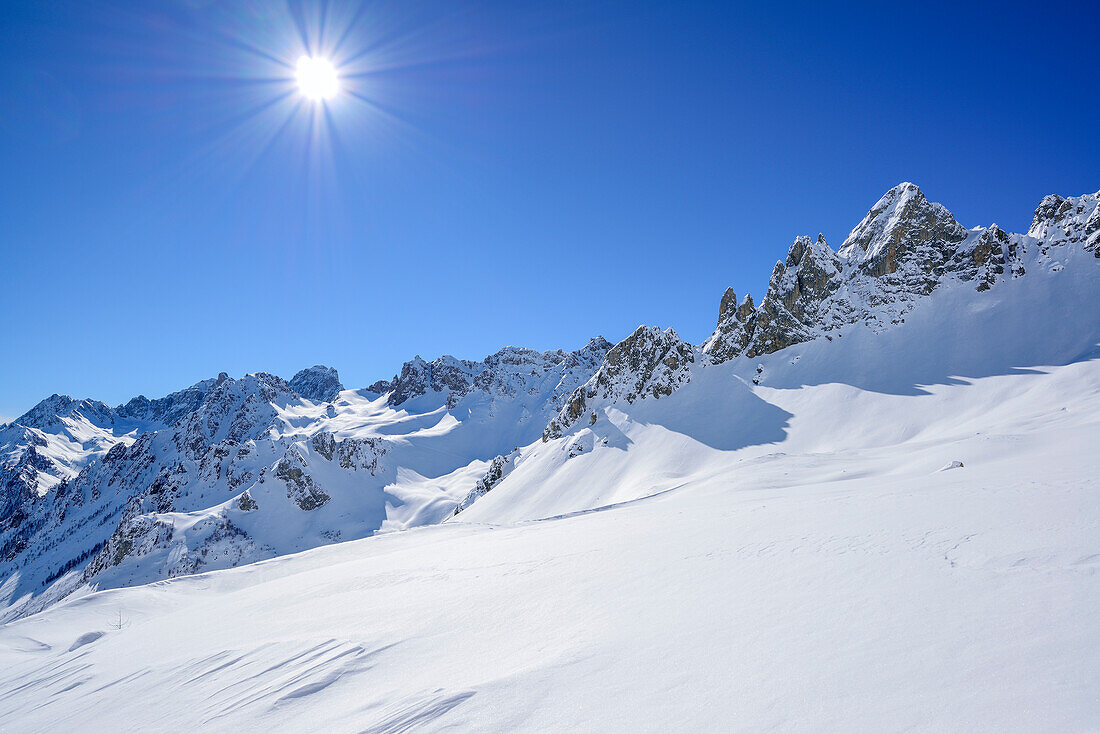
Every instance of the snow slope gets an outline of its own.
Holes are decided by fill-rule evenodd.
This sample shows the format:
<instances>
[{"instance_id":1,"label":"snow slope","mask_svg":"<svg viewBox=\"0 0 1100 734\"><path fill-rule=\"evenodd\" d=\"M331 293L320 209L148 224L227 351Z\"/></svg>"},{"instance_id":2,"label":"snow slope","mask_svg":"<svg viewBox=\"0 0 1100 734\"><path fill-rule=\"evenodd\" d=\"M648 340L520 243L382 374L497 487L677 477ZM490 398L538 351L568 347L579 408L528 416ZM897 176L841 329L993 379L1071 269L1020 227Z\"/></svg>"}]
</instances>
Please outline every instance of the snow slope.
<instances>
[{"instance_id":1,"label":"snow slope","mask_svg":"<svg viewBox=\"0 0 1100 734\"><path fill-rule=\"evenodd\" d=\"M0 629L0 720L5 731L374 731L904 731L1091 731L1100 719L1100 629L1094 617L1100 601L1100 455L1094 450L1100 412L1100 370L1095 359L928 387L928 394L890 394L833 384L794 389L758 387L753 391L790 414L781 443L723 452L694 444L696 454L677 466L688 439L663 444L644 435L669 428L632 426L633 453L665 446L655 496L577 515L526 522L455 522L330 546L247 566L85 596ZM512 514L521 517L570 506L539 497ZM503 484L469 509L489 516ZM592 483L615 485L622 467L611 463Z\"/></svg>"},{"instance_id":2,"label":"snow slope","mask_svg":"<svg viewBox=\"0 0 1100 734\"><path fill-rule=\"evenodd\" d=\"M459 514L466 521L519 521L566 513L634 499L676 487L708 465L721 472L730 466L731 451L739 450L738 460L773 452L826 453L894 445L963 425L969 430L987 430L1007 410L1006 427L1023 418L1012 411L1026 382L1000 382L1000 377L1028 373L1045 365L1082 364L1087 375L1100 356L1100 265L1087 253L1069 257L1059 268L1008 281L978 297L965 283L946 286L933 297L917 303L900 324L882 333L864 323L837 330L832 340L817 339L752 359L742 356L716 365L701 359L684 367L691 375L669 395L626 403L617 397L589 399L584 416L558 437L526 447L511 455L506 477ZM1000 386L989 401L966 389L974 378L991 378L987 384ZM1068 393L1059 408L1079 402ZM809 417L795 409L810 405Z\"/></svg>"}]
</instances>

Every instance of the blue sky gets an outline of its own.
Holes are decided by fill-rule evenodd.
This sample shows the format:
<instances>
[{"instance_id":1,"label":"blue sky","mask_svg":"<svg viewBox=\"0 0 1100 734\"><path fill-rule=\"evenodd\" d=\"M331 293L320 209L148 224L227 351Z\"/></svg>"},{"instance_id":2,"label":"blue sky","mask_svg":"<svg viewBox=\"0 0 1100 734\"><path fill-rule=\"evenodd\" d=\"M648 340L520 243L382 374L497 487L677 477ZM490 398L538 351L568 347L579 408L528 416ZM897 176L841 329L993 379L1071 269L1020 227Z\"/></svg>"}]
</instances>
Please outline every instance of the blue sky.
<instances>
[{"instance_id":1,"label":"blue sky","mask_svg":"<svg viewBox=\"0 0 1100 734\"><path fill-rule=\"evenodd\" d=\"M880 3L832 8L822 3L380 1L368 3L188 0L0 3L0 344L0 415L14 417L53 391L118 403L139 392L154 397L218 373L264 370L287 376L314 362L336 366L348 387L390 376L413 354L480 358L504 345L577 348L595 333L617 341L640 323L672 326L695 342L709 334L723 289L762 294L772 265L796 235L823 232L834 248L885 189L911 179L969 226L994 222L1021 232L1042 195L1100 189L1098 10L1090 3L1065 6ZM340 64L345 92L324 108L303 104L291 80L295 60L306 52L331 54Z\"/></svg>"}]
</instances>

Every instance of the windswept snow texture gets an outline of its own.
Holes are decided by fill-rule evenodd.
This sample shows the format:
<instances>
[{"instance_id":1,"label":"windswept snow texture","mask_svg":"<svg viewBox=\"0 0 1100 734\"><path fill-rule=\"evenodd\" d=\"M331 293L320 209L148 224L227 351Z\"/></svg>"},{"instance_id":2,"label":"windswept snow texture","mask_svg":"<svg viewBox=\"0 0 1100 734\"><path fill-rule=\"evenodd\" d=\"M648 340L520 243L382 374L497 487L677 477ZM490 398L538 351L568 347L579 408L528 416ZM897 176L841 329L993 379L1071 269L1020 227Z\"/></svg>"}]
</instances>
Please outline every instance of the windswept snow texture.
<instances>
[{"instance_id":1,"label":"windswept snow texture","mask_svg":"<svg viewBox=\"0 0 1100 734\"><path fill-rule=\"evenodd\" d=\"M687 344L673 331L643 326L614 347L599 338L575 353L505 349L483 361L415 358L392 380L334 394L324 367L289 382L265 373L200 382L197 402L166 426L167 408L123 411L57 396L4 430L5 514L0 517L0 592L9 622L0 627L0 730L7 732L155 730L371 732L428 731L1095 731L1100 723L1100 451L1100 196L1045 198L1027 235L958 227L950 213L905 183L880 199L838 254L821 239L797 238L760 305L725 294L715 335L702 346Z\"/></svg>"}]
</instances>

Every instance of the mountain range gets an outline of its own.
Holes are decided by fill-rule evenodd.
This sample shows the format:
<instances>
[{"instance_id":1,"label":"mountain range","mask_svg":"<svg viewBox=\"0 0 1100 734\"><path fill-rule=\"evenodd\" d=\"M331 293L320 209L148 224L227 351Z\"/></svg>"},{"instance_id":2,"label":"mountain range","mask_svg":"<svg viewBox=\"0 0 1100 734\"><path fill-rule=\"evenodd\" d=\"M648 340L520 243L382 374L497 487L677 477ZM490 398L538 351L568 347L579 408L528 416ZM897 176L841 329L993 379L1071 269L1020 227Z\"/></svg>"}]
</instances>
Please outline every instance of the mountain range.
<instances>
[{"instance_id":1,"label":"mountain range","mask_svg":"<svg viewBox=\"0 0 1100 734\"><path fill-rule=\"evenodd\" d=\"M958 375L980 376L1023 365L1073 363L1094 352L1100 333L1097 276L1100 271L1100 195L1048 196L1039 203L1027 234L1008 233L996 226L966 228L912 183L892 188L871 208L836 251L821 237L798 236L774 269L762 298L722 293L714 333L699 346L684 341L671 329L643 326L615 345L598 336L579 349L541 352L508 346L481 361L413 358L393 377L360 389L345 389L333 367L311 366L287 380L261 371L235 379L224 373L156 400L139 396L119 406L54 394L0 430L0 617L12 621L74 595L248 564L329 544L444 522L520 521L587 510L666 491L681 479L675 457L627 431L623 421L663 427L660 442L696 441L720 452L780 442L789 431L790 413L762 396L762 390L841 382L875 391L910 393ZM915 359L908 346L920 343L926 354Z\"/></svg>"}]
</instances>

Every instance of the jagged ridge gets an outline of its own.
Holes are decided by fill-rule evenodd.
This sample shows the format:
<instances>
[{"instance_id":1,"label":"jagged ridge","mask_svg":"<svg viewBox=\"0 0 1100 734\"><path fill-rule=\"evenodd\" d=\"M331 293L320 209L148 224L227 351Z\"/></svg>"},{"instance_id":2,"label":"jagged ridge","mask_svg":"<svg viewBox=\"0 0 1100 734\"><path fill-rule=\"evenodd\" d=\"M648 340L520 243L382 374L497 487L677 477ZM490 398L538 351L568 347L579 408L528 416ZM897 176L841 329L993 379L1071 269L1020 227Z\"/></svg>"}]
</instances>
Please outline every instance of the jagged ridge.
<instances>
[{"instance_id":1,"label":"jagged ridge","mask_svg":"<svg viewBox=\"0 0 1100 734\"><path fill-rule=\"evenodd\" d=\"M1100 193L1074 197L1047 196L1039 205L1027 235L1010 234L995 225L966 230L943 205L928 201L918 187L905 182L887 192L852 231L837 252L831 249L820 234L814 242L804 236L796 238L784 261L777 262L761 305L754 307L751 296L735 307L736 297L730 289L721 300L717 327L702 349L717 363L742 355L750 358L822 336L849 324L864 323L879 329L899 322L916 301L948 283L974 283L978 291L988 290L1003 278L1021 277L1032 266L1060 268L1060 261L1051 257L1052 248L1078 247L1100 258Z\"/></svg>"}]
</instances>

